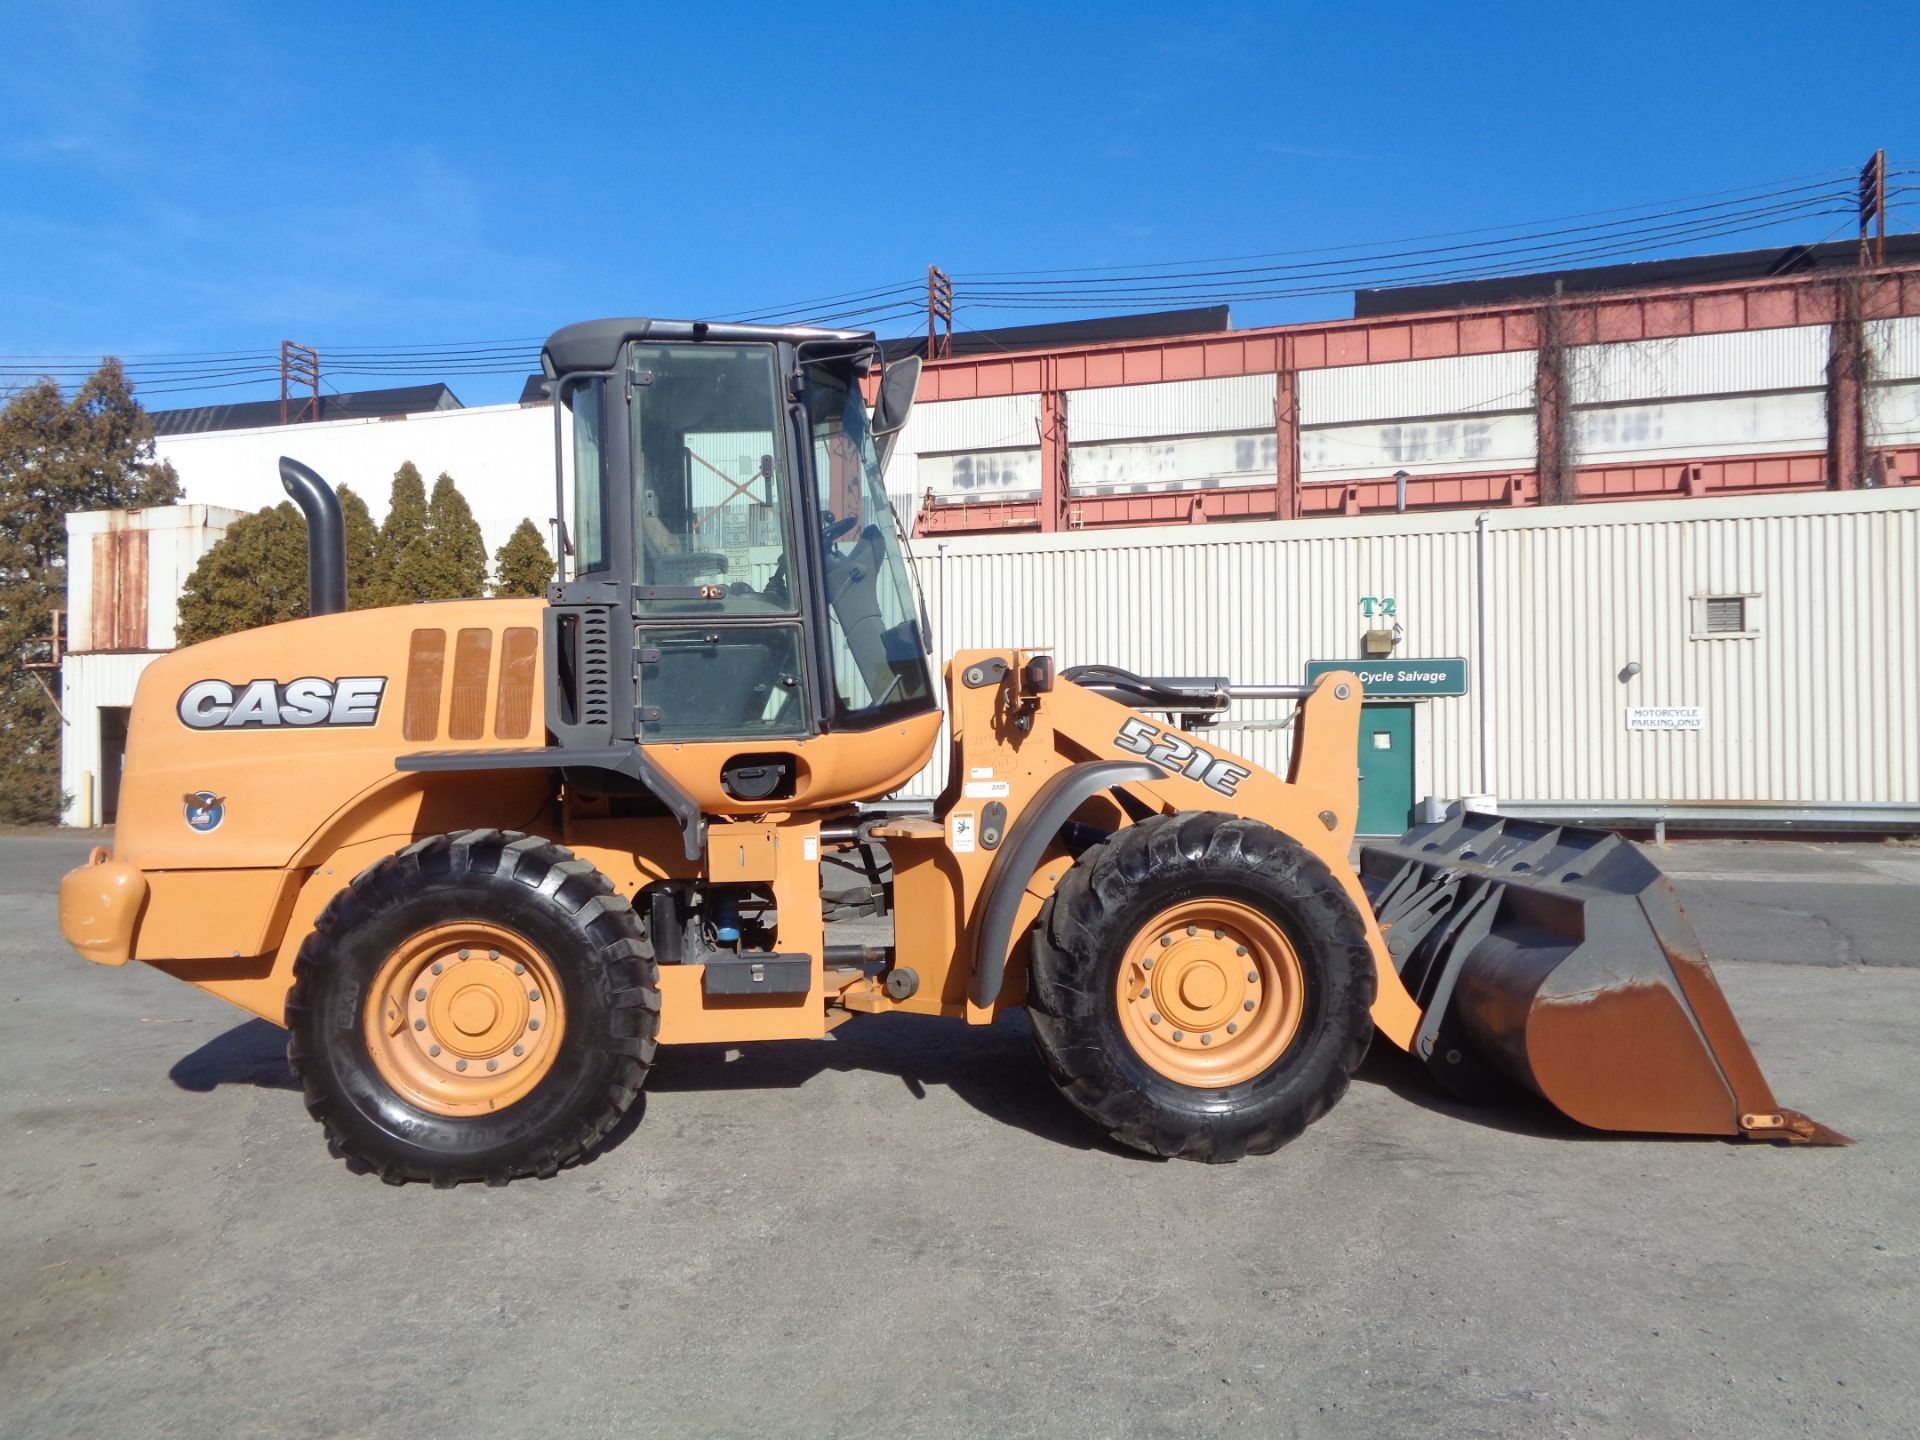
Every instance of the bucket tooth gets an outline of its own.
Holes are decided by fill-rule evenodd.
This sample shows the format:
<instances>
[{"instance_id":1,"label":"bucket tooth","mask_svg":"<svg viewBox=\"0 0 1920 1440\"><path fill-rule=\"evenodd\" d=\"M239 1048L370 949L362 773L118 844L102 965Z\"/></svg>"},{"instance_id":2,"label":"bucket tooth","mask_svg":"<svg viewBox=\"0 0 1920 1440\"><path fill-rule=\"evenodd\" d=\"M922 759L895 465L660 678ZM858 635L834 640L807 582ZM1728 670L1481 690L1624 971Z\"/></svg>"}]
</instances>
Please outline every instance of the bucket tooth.
<instances>
[{"instance_id":1,"label":"bucket tooth","mask_svg":"<svg viewBox=\"0 0 1920 1440\"><path fill-rule=\"evenodd\" d=\"M1509 1084L1530 1090L1579 1123L1606 1130L1761 1138L1811 1144L1849 1144L1834 1130L1777 1105L1668 880L1638 849L1611 832L1464 813L1362 849L1361 879L1385 932L1389 954L1423 1013L1413 1049L1441 1084L1464 1098L1484 1101Z\"/></svg>"}]
</instances>

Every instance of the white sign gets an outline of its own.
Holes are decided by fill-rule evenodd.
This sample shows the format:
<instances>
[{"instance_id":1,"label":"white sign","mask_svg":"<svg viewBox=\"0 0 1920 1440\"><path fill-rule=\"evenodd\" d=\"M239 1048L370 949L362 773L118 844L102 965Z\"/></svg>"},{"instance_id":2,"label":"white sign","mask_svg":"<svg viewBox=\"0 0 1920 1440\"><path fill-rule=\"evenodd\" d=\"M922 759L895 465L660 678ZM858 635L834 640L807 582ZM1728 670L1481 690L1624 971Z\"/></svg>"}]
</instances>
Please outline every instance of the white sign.
<instances>
[{"instance_id":1,"label":"white sign","mask_svg":"<svg viewBox=\"0 0 1920 1440\"><path fill-rule=\"evenodd\" d=\"M970 812L953 812L950 817L950 848L954 854L973 853L976 847L975 815Z\"/></svg>"},{"instance_id":2,"label":"white sign","mask_svg":"<svg viewBox=\"0 0 1920 1440\"><path fill-rule=\"evenodd\" d=\"M1625 728L1629 731L1703 731L1706 723L1705 707L1626 707L1625 712Z\"/></svg>"}]
</instances>

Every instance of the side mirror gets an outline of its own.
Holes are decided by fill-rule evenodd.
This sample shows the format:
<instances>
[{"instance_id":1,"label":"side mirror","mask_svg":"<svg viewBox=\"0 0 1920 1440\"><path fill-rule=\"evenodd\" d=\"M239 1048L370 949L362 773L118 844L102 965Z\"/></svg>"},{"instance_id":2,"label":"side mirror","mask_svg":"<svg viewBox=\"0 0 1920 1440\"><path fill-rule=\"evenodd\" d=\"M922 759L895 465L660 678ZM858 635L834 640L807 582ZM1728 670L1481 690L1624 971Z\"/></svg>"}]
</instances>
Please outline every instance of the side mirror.
<instances>
[{"instance_id":1,"label":"side mirror","mask_svg":"<svg viewBox=\"0 0 1920 1440\"><path fill-rule=\"evenodd\" d=\"M911 354L889 364L884 369L870 424L872 434L877 438L896 434L905 424L915 399L922 368L922 358Z\"/></svg>"},{"instance_id":2,"label":"side mirror","mask_svg":"<svg viewBox=\"0 0 1920 1440\"><path fill-rule=\"evenodd\" d=\"M883 474L913 405L921 373L922 358L914 354L895 361L885 367L870 422L870 429L874 438L878 463Z\"/></svg>"}]
</instances>

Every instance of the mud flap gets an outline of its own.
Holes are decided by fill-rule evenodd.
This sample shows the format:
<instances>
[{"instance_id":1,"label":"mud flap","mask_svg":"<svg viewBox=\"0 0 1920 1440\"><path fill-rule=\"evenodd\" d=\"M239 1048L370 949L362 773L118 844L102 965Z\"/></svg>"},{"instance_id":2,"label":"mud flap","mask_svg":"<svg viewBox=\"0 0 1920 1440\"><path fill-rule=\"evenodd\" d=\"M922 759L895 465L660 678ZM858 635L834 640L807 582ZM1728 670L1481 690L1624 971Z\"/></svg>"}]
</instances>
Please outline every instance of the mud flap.
<instances>
[{"instance_id":1,"label":"mud flap","mask_svg":"<svg viewBox=\"0 0 1920 1440\"><path fill-rule=\"evenodd\" d=\"M1506 1083L1529 1089L1578 1123L1605 1130L1747 1137L1846 1145L1846 1137L1776 1103L1667 878L1638 849L1612 832L1468 813L1412 830L1396 841L1363 846L1360 873L1398 972L1423 1011L1413 1050L1445 1088L1469 1100L1492 1099Z\"/></svg>"}]
</instances>

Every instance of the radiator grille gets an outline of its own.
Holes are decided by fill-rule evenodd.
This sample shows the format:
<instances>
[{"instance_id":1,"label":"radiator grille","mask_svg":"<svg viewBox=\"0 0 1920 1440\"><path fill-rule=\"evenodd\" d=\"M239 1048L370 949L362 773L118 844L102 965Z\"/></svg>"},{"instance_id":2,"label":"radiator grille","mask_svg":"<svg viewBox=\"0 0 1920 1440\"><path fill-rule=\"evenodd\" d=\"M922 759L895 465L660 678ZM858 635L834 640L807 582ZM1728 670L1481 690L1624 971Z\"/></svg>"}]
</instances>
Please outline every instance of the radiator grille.
<instances>
[{"instance_id":1,"label":"radiator grille","mask_svg":"<svg viewBox=\"0 0 1920 1440\"><path fill-rule=\"evenodd\" d=\"M525 741L533 731L533 712L540 682L540 631L528 626L508 627L498 633L489 626L462 627L454 635L450 658L447 630L421 627L411 633L404 684L403 739L414 742L434 742L442 734L451 741ZM605 627L601 625L603 656Z\"/></svg>"}]
</instances>

